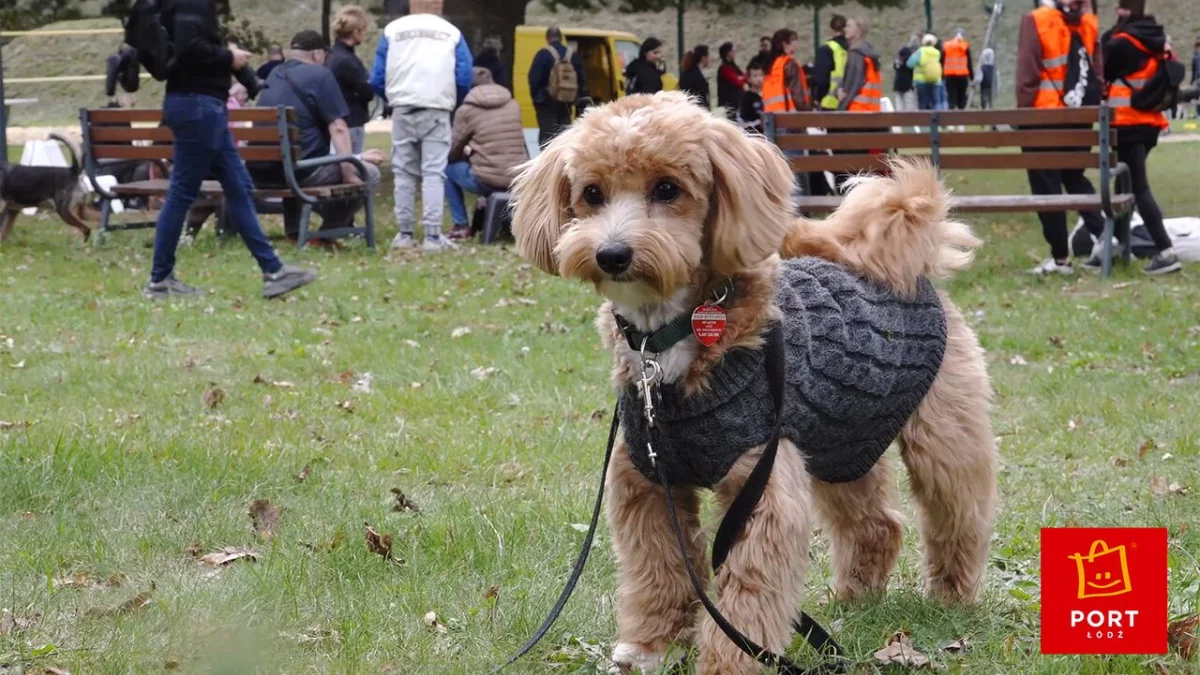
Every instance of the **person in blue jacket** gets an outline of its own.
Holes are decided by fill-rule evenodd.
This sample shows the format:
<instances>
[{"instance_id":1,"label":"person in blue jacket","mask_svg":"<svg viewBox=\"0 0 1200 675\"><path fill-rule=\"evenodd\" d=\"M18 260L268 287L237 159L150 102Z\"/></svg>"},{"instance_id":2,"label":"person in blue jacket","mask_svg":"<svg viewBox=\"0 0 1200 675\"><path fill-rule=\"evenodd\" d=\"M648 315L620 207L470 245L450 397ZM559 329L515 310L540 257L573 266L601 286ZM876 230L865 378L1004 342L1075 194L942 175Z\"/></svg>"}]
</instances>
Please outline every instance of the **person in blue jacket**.
<instances>
[{"instance_id":1,"label":"person in blue jacket","mask_svg":"<svg viewBox=\"0 0 1200 675\"><path fill-rule=\"evenodd\" d=\"M585 87L584 72L579 53L563 44L563 35L560 28L553 26L546 31L547 45L536 54L530 68L528 79L532 101L534 105L539 129L539 146L543 147L562 130L571 124L574 104L584 96ZM550 91L552 71L560 60L569 60L575 71L577 89L571 102L556 99Z\"/></svg>"}]
</instances>

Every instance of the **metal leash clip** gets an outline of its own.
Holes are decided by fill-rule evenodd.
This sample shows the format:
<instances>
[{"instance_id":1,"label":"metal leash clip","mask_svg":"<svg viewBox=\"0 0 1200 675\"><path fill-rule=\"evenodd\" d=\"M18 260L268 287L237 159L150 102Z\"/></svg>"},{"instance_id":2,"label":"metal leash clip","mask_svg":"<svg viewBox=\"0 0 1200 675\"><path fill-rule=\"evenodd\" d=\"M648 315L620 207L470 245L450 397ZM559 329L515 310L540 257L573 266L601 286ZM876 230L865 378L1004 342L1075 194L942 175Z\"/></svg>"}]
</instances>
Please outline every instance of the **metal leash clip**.
<instances>
[{"instance_id":1,"label":"metal leash clip","mask_svg":"<svg viewBox=\"0 0 1200 675\"><path fill-rule=\"evenodd\" d=\"M643 400L643 413L650 428L655 427L655 399L657 395L657 385L661 379L663 372L659 363L651 356L647 356L645 349L649 338L647 337L643 341L640 353L641 377L639 384ZM648 457L652 466L656 466L657 455L649 441L647 442Z\"/></svg>"}]
</instances>

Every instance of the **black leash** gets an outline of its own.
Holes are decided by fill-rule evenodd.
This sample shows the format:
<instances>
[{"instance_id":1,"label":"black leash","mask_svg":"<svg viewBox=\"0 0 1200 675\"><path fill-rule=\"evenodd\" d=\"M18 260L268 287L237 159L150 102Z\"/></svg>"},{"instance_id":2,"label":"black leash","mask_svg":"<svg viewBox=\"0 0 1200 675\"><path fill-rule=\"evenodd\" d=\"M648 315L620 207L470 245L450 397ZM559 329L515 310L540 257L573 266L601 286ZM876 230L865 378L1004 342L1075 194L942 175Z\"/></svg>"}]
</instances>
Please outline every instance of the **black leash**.
<instances>
[{"instance_id":1,"label":"black leash","mask_svg":"<svg viewBox=\"0 0 1200 675\"><path fill-rule=\"evenodd\" d=\"M785 657L766 650L735 628L709 598L690 558L663 465L655 462L660 481L664 489L670 520L685 567L698 598L716 624L735 645L763 665L773 668L783 675L823 675L844 672L843 649L822 626L802 611L793 626L819 654L830 653L838 659L811 669L801 668ZM760 500L771 475L779 444L784 393L786 359L781 328L777 322L767 336L765 367L775 411L773 440L768 443L742 489L735 498L718 528L713 544L712 565L714 574L725 561L732 547ZM590 552L601 511L607 473L615 443L619 419L619 403L614 408L600 485L587 534L567 583L545 620L526 643L502 665L493 670L494 675L530 652L546 634L560 616L582 573ZM656 434L656 426L650 425L651 436Z\"/></svg>"}]
</instances>

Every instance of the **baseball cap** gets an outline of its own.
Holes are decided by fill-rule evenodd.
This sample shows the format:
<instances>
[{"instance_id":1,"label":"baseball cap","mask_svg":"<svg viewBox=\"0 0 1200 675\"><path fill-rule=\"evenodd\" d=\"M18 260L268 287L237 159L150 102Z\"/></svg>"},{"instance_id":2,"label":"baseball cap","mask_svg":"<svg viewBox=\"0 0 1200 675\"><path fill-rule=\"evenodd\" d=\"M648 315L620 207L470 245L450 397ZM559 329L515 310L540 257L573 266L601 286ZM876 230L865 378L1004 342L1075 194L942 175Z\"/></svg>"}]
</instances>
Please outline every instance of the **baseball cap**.
<instances>
[{"instance_id":1,"label":"baseball cap","mask_svg":"<svg viewBox=\"0 0 1200 675\"><path fill-rule=\"evenodd\" d=\"M329 50L329 45L322 35L316 31L312 30L305 30L296 34L292 39L289 48L301 51Z\"/></svg>"}]
</instances>

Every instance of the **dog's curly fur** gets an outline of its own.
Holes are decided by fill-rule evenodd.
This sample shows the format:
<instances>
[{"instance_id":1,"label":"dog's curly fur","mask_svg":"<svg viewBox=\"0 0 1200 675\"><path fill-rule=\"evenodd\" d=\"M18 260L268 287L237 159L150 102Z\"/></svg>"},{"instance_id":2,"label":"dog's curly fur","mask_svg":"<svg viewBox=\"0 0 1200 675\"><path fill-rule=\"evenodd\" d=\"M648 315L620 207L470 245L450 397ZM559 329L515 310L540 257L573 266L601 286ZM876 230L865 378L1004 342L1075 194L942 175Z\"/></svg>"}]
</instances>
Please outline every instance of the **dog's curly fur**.
<instances>
[{"instance_id":1,"label":"dog's curly fur","mask_svg":"<svg viewBox=\"0 0 1200 675\"><path fill-rule=\"evenodd\" d=\"M942 278L969 264L979 243L966 226L947 218L948 195L928 164L895 162L890 176L856 178L841 208L823 223L794 218L791 169L775 146L699 109L681 94L628 97L588 112L523 169L516 182L514 229L519 251L545 271L591 283L606 300L596 321L604 344L614 352L613 383L622 388L637 379L639 359L620 334L612 315L614 309L647 333L696 306L725 278L733 278L738 290L724 335L710 349L689 338L658 356L668 381L683 382L688 392L703 391L708 371L732 348L760 346L765 327L780 311L772 304L780 257L814 255L837 261L902 294L913 292L920 277ZM785 439L765 494L715 580L718 607L743 633L771 650L783 650L790 641L790 622L801 605L813 506L831 539L835 594L844 600L884 591L900 550L901 526L893 470L886 456L864 478L845 484L826 484L806 474L801 453ZM921 517L926 592L942 602L974 602L980 594L992 526L995 497L995 459L988 410L991 391L978 339L943 293L948 335L944 360L936 381L897 439ZM620 568L618 642L613 658L624 669L656 670L669 643L700 641L699 673L751 673L756 667L704 616L697 632L697 604L675 545L662 490L633 468L623 443L614 453L608 479L608 514ZM680 485L673 495L697 562L705 559L697 491ZM714 489L722 512L740 490L762 449L749 450ZM617 241L633 249L632 266L616 277L603 271L595 258L598 248ZM677 198L655 199L656 186L665 180L679 187Z\"/></svg>"}]
</instances>

